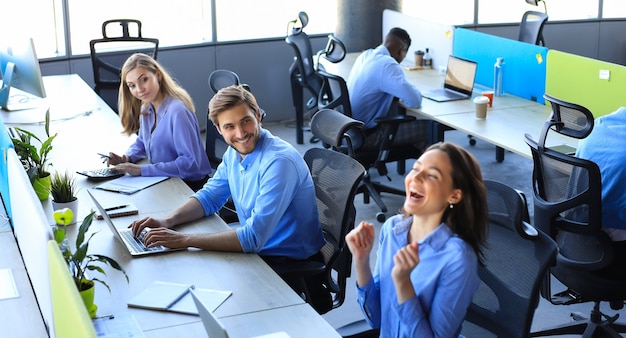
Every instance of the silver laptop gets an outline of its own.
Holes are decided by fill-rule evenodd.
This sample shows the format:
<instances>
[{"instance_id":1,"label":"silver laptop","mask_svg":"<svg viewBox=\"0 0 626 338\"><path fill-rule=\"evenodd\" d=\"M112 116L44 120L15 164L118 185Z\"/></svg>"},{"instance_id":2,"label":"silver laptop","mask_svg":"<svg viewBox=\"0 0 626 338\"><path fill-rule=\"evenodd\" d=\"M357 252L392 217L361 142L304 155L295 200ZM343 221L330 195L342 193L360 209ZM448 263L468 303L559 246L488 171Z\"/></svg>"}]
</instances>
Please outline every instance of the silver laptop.
<instances>
[{"instance_id":1,"label":"silver laptop","mask_svg":"<svg viewBox=\"0 0 626 338\"><path fill-rule=\"evenodd\" d=\"M196 294L191 288L190 292L204 326L209 338L228 338L228 334L225 328L218 319L202 302Z\"/></svg>"},{"instance_id":2,"label":"silver laptop","mask_svg":"<svg viewBox=\"0 0 626 338\"><path fill-rule=\"evenodd\" d=\"M108 214L89 190L87 191L94 202L98 210L114 235L127 249L131 256L142 256L151 254L167 252L170 251L185 250L185 248L172 249L162 246L151 248L146 247L142 239L149 230L147 227L139 237L134 237L131 229L129 228L120 229L116 228Z\"/></svg>"},{"instance_id":3,"label":"silver laptop","mask_svg":"<svg viewBox=\"0 0 626 338\"><path fill-rule=\"evenodd\" d=\"M229 336L227 330L216 316L209 309L202 301L193 289L189 289L198 312L209 338L228 338ZM254 338L291 338L286 332L282 331L251 337Z\"/></svg>"},{"instance_id":4,"label":"silver laptop","mask_svg":"<svg viewBox=\"0 0 626 338\"><path fill-rule=\"evenodd\" d=\"M443 88L438 88L429 90L422 93L422 96L435 101L440 102L467 99L471 97L474 85L475 78L477 70L477 62L450 55L448 61L445 79Z\"/></svg>"}]
</instances>

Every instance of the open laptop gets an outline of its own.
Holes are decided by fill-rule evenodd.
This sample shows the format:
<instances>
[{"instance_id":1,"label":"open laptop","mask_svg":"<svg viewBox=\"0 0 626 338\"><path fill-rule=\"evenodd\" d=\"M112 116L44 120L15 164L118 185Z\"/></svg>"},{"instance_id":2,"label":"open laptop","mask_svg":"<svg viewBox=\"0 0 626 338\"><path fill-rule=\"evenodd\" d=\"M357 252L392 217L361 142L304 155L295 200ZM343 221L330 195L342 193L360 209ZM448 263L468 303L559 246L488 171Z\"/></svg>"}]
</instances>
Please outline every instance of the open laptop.
<instances>
[{"instance_id":1,"label":"open laptop","mask_svg":"<svg viewBox=\"0 0 626 338\"><path fill-rule=\"evenodd\" d=\"M102 206L92 194L90 190L87 191L94 202L98 210L114 235L127 249L131 256L142 256L152 254L178 250L185 250L185 248L172 249L161 246L152 248L146 247L143 242L143 238L149 230L147 227L139 237L134 237L131 229L129 228L120 229L116 228L108 214Z\"/></svg>"},{"instance_id":2,"label":"open laptop","mask_svg":"<svg viewBox=\"0 0 626 338\"><path fill-rule=\"evenodd\" d=\"M201 300L200 298L193 289L189 289L189 293L190 292L208 336L210 338L227 338L229 337L228 333L226 329L220 321L209 309ZM253 337L251 338L291 338L286 332L280 331L282 332L276 332Z\"/></svg>"},{"instance_id":3,"label":"open laptop","mask_svg":"<svg viewBox=\"0 0 626 338\"><path fill-rule=\"evenodd\" d=\"M438 88L429 90L422 93L422 96L435 101L440 102L467 99L471 97L474 85L477 68L477 62L450 55L448 61L443 88Z\"/></svg>"}]
</instances>

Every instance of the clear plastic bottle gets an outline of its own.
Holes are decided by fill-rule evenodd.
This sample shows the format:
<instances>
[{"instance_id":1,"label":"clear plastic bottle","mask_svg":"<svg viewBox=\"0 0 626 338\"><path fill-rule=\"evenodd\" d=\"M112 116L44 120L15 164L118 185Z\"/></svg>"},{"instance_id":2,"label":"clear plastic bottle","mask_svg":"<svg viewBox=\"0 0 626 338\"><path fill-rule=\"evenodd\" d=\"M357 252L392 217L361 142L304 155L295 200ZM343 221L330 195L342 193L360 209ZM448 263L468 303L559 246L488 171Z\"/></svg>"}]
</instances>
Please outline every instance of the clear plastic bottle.
<instances>
[{"instance_id":1,"label":"clear plastic bottle","mask_svg":"<svg viewBox=\"0 0 626 338\"><path fill-rule=\"evenodd\" d=\"M423 57L423 68L432 68L432 58L429 51L429 48L425 48L425 53Z\"/></svg>"},{"instance_id":2,"label":"clear plastic bottle","mask_svg":"<svg viewBox=\"0 0 626 338\"><path fill-rule=\"evenodd\" d=\"M503 88L503 82L504 62L502 57L498 58L495 64L494 65L494 95L497 96L503 96L504 93Z\"/></svg>"}]
</instances>

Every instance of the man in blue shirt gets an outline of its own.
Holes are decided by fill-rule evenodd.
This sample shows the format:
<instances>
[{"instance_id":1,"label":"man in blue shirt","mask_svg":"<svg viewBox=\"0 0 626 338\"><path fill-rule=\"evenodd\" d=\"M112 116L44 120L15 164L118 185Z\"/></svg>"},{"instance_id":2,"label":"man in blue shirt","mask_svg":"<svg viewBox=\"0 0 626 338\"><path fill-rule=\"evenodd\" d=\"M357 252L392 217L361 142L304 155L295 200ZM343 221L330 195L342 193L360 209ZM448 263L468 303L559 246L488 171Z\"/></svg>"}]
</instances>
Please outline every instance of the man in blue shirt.
<instances>
[{"instance_id":1,"label":"man in blue shirt","mask_svg":"<svg viewBox=\"0 0 626 338\"><path fill-rule=\"evenodd\" d=\"M163 219L145 218L131 224L134 234L138 235L145 227L155 228L145 236L145 244L150 247L162 245L170 248L193 247L205 250L258 253L271 265L289 260L323 260L320 251L325 242L318 215L314 184L307 165L298 151L285 141L274 136L260 125L260 110L254 96L241 86L232 86L220 90L209 103L209 117L229 146L213 177L191 198ZM220 233L186 234L170 230L175 226L217 213L231 195L236 208L241 227Z\"/></svg>"},{"instance_id":2,"label":"man in blue shirt","mask_svg":"<svg viewBox=\"0 0 626 338\"><path fill-rule=\"evenodd\" d=\"M576 156L595 162L600 169L602 185L602 199L603 229L612 238L616 257L620 263L613 264L621 277L626 278L626 232L626 154L623 150L626 146L626 108L622 107L610 114L597 118L592 131L588 137L579 141L577 148Z\"/></svg>"},{"instance_id":3,"label":"man in blue shirt","mask_svg":"<svg viewBox=\"0 0 626 338\"><path fill-rule=\"evenodd\" d=\"M387 115L394 98L400 99L405 106L413 108L420 108L422 100L421 92L406 79L401 63L404 59L411 44L411 40L407 32L400 28L392 28L385 38L383 44L375 48L364 51L356 60L351 70L347 83L353 117L363 122L365 133L367 137L361 149L377 149L382 141L383 136L382 129L377 128L376 118ZM425 120L417 120L401 124L394 140L394 144L399 145L413 144L420 150L424 149L427 144L428 125L431 121Z\"/></svg>"}]
</instances>

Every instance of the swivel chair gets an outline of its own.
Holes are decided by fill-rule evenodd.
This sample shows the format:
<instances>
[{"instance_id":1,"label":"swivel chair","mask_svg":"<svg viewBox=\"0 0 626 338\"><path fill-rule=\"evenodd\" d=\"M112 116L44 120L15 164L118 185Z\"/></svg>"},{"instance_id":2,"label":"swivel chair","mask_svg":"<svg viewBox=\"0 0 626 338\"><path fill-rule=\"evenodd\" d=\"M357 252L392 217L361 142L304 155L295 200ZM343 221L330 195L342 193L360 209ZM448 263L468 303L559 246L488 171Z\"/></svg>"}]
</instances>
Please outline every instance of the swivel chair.
<instances>
[{"instance_id":1,"label":"swivel chair","mask_svg":"<svg viewBox=\"0 0 626 338\"><path fill-rule=\"evenodd\" d=\"M538 231L529 224L528 213L525 196L511 187L496 181L484 180L487 193L489 220L489 228L486 246L484 252L485 265L479 267L480 284L467 313L461 333L467 337L528 337L536 307L538 303L540 288L550 266L554 265L557 249L556 243L545 233Z\"/></svg>"},{"instance_id":2,"label":"swivel chair","mask_svg":"<svg viewBox=\"0 0 626 338\"><path fill-rule=\"evenodd\" d=\"M315 185L318 211L326 242L321 250L325 262L290 262L274 267L278 274L287 279L299 279L300 289L304 291L305 299L321 314L341 306L345 299L346 284L352 270L352 256L345 242L345 237L349 231L353 229L355 224L356 210L354 206L354 200L358 185L365 173L365 169L360 163L349 156L331 149L317 148L311 148L305 153L304 158L310 170ZM347 124L337 124L331 109L319 112L313 116L311 123L312 133L323 142L332 146L337 146L345 142L351 143L348 131L352 126L358 126L360 122L350 119ZM304 278L318 274L323 274L324 287L332 294L332 304L327 307L317 305L306 289Z\"/></svg>"},{"instance_id":3,"label":"swivel chair","mask_svg":"<svg viewBox=\"0 0 626 338\"><path fill-rule=\"evenodd\" d=\"M603 336L620 337L619 333L626 333L626 325L615 322L618 316L608 316L600 311L600 302L609 302L613 310L622 309L626 298L626 281L606 272L612 265L613 250L610 238L602 229L602 218L601 173L596 163L560 152L545 145L549 134L555 133L575 139L582 139L588 136L594 125L594 117L588 109L579 105L563 101L547 94L543 96L552 105L552 114L545 124L536 143L529 134L525 134L525 140L532 152L534 165L533 171L534 219L534 226L548 234L557 242L559 249L555 266L550 269L551 274L568 289L552 295L551 280L548 276L542 286L542 296L555 305L565 305L588 302L595 303L588 319L580 314L572 313L573 322L531 333L531 337L568 334L580 334L584 337L592 337L597 333Z\"/></svg>"},{"instance_id":4,"label":"swivel chair","mask_svg":"<svg viewBox=\"0 0 626 338\"><path fill-rule=\"evenodd\" d=\"M146 38L142 36L142 26L141 21L132 19L114 19L102 22L102 38L96 39L90 41L90 50L95 86L94 90L114 111L118 112L118 94L121 81L120 75L122 66L128 57L135 53L144 53L155 59L157 58L159 40L155 38ZM122 30L118 34L110 32L115 28L119 26Z\"/></svg>"},{"instance_id":5,"label":"swivel chair","mask_svg":"<svg viewBox=\"0 0 626 338\"><path fill-rule=\"evenodd\" d=\"M309 37L303 30L308 23L308 15L303 11L298 14L296 19L289 22L287 29L286 43L292 46L295 54L293 62L289 69L293 103L295 108L296 118L296 141L299 145L303 143L303 135L305 130L304 123L305 110L308 112L317 108L317 97L321 84L321 80L316 71L314 63L312 46ZM305 104L304 100L307 93L310 97Z\"/></svg>"},{"instance_id":6,"label":"swivel chair","mask_svg":"<svg viewBox=\"0 0 626 338\"><path fill-rule=\"evenodd\" d=\"M548 15L546 13L534 11L526 11L523 15L520 25L518 40L524 42L532 44L537 45L545 46L545 42L542 34L543 28L545 24L548 19Z\"/></svg>"},{"instance_id":7,"label":"swivel chair","mask_svg":"<svg viewBox=\"0 0 626 338\"><path fill-rule=\"evenodd\" d=\"M378 149L368 150L361 149L365 136L360 129L350 131L353 135L353 144L350 150L344 147L342 151L346 153L351 152L356 159L368 169L376 169L381 176L385 176L390 180L388 175L387 163L396 162L399 174L405 174L405 159L416 158L420 155L419 150L412 146L394 146L393 142L400 124L415 120L415 116L407 116L405 110L395 99L386 117L377 118L378 128L383 128L385 136ZM342 77L318 69L319 74L323 80L318 99L318 109L332 109L342 113L348 117L352 118L352 111L346 82ZM387 207L381 197L381 193L388 193L402 196L406 195L404 189L398 189L372 180L369 171L362 181L358 193L363 193L364 203L369 203L371 197L380 209L376 216L378 221L383 222L386 218Z\"/></svg>"}]
</instances>

